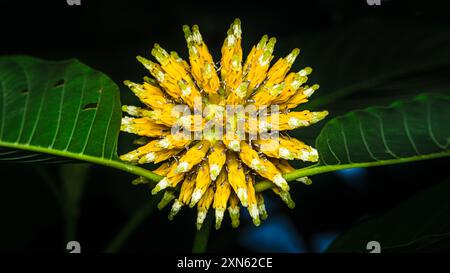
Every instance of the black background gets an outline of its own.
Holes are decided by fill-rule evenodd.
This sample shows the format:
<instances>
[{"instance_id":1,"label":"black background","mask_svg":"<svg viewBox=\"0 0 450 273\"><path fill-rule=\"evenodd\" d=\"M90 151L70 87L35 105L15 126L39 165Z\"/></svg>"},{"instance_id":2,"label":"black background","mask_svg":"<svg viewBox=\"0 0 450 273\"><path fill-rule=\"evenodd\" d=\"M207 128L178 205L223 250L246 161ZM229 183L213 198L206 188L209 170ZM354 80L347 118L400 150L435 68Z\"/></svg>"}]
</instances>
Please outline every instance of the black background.
<instances>
[{"instance_id":1,"label":"black background","mask_svg":"<svg viewBox=\"0 0 450 273\"><path fill-rule=\"evenodd\" d=\"M448 25L448 10L438 2L426 1L383 1L382 6L368 6L365 1L297 1L293 2L271 1L212 1L195 3L188 1L181 3L170 1L81 1L81 6L71 6L62 1L0 1L0 17L1 35L0 54L27 54L46 59L57 60L75 57L87 64L108 74L119 85L124 79L139 80L146 72L135 59L136 55L150 56L150 49L155 42L186 57L187 53L181 28L183 24L198 24L213 55L218 56L227 28L236 16L242 20L244 53L265 33L276 36L280 44L274 54L281 56L297 45L283 44L283 40L301 33L306 37L336 30L369 18L377 21L434 26ZM316 176L311 187L299 185L293 189L297 206L292 212L277 199L273 200L273 211L269 211L270 217L281 215L288 217L305 244L304 251L319 251L313 240L317 234L342 231L361 219L384 212L419 190L439 182L446 177L450 161L446 159L369 169L357 188L352 186L334 173ZM37 173L34 166L0 163L0 251L41 251L64 252L63 219L58 205L49 189ZM95 165L91 171L82 201L77 237L86 252L100 252L132 214L150 199L149 191L129 184L133 176ZM129 252L190 252L194 235L194 212L185 209L172 223L167 220L167 211L154 212L133 235L121 250ZM212 232L208 250L214 252L224 251L249 252L258 250L241 243L244 232L253 229L249 220L241 220L242 230L233 230L225 220L222 230ZM57 181L59 176L58 166L45 166ZM123 102L129 102L135 99L123 89ZM267 237L277 237L268 232ZM334 65L331 59L328 65Z\"/></svg>"}]
</instances>

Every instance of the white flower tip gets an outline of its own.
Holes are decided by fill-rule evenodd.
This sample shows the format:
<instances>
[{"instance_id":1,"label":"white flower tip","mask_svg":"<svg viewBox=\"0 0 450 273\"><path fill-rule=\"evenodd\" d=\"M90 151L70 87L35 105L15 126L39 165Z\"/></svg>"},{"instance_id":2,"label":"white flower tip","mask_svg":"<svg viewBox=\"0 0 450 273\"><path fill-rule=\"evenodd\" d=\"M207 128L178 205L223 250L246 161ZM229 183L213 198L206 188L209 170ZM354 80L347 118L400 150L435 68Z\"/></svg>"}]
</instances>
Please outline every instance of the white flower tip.
<instances>
[{"instance_id":1,"label":"white flower tip","mask_svg":"<svg viewBox=\"0 0 450 273\"><path fill-rule=\"evenodd\" d=\"M197 216L197 220L196 224L197 230L200 230L202 226L207 214L207 210L205 209L199 209L198 212Z\"/></svg>"},{"instance_id":2,"label":"white flower tip","mask_svg":"<svg viewBox=\"0 0 450 273\"><path fill-rule=\"evenodd\" d=\"M247 93L247 89L249 84L248 82L244 82L240 84L235 90L236 95L240 98L241 98L241 99L245 97Z\"/></svg>"},{"instance_id":3,"label":"white flower tip","mask_svg":"<svg viewBox=\"0 0 450 273\"><path fill-rule=\"evenodd\" d=\"M237 37L237 38L241 38L242 32L241 27L241 23L239 19L235 19L232 26L233 35Z\"/></svg>"},{"instance_id":4,"label":"white flower tip","mask_svg":"<svg viewBox=\"0 0 450 273\"><path fill-rule=\"evenodd\" d=\"M182 125L180 126L185 127L189 128L191 124L191 121L190 116L183 116L178 119L177 124Z\"/></svg>"},{"instance_id":5,"label":"white flower tip","mask_svg":"<svg viewBox=\"0 0 450 273\"><path fill-rule=\"evenodd\" d=\"M231 220L231 223L233 228L237 228L238 227L240 223L239 218L240 216L239 207L229 207L228 209Z\"/></svg>"},{"instance_id":6,"label":"white flower tip","mask_svg":"<svg viewBox=\"0 0 450 273\"><path fill-rule=\"evenodd\" d=\"M166 188L169 186L169 182L167 178L163 178L163 179L159 181L157 185L153 188L151 192L153 196L154 195L157 194L157 193Z\"/></svg>"},{"instance_id":7,"label":"white flower tip","mask_svg":"<svg viewBox=\"0 0 450 273\"><path fill-rule=\"evenodd\" d=\"M317 150L311 147L312 148L306 149L302 149L298 156L298 159L300 159L304 161L315 162L317 162L319 157L318 152Z\"/></svg>"},{"instance_id":8,"label":"white flower tip","mask_svg":"<svg viewBox=\"0 0 450 273\"><path fill-rule=\"evenodd\" d=\"M141 164L153 162L156 158L156 154L154 152L150 152L147 154L139 160L139 164L140 162Z\"/></svg>"},{"instance_id":9,"label":"white flower tip","mask_svg":"<svg viewBox=\"0 0 450 273\"><path fill-rule=\"evenodd\" d=\"M293 159L293 155L289 150L289 149L281 147L280 149L279 147L279 155L280 157L288 160L292 160Z\"/></svg>"},{"instance_id":10,"label":"white flower tip","mask_svg":"<svg viewBox=\"0 0 450 273\"><path fill-rule=\"evenodd\" d=\"M191 199L190 205L189 205L191 208L194 207L201 198L203 194L203 191L200 189L196 188L193 192Z\"/></svg>"},{"instance_id":11,"label":"white flower tip","mask_svg":"<svg viewBox=\"0 0 450 273\"><path fill-rule=\"evenodd\" d=\"M255 158L253 160L252 158L251 164L251 168L257 171L264 169L263 163L262 165L260 161L260 160Z\"/></svg>"},{"instance_id":12,"label":"white flower tip","mask_svg":"<svg viewBox=\"0 0 450 273\"><path fill-rule=\"evenodd\" d=\"M191 94L191 88L190 86L186 86L186 87L182 89L182 94L183 96L187 96Z\"/></svg>"},{"instance_id":13,"label":"white flower tip","mask_svg":"<svg viewBox=\"0 0 450 273\"><path fill-rule=\"evenodd\" d=\"M259 226L261 222L260 222L258 206L255 204L251 204L253 205L249 205L248 210L251 217L255 226Z\"/></svg>"},{"instance_id":14,"label":"white flower tip","mask_svg":"<svg viewBox=\"0 0 450 273\"><path fill-rule=\"evenodd\" d=\"M224 215L225 209L219 208L218 207L215 211L215 226L216 230L220 229Z\"/></svg>"},{"instance_id":15,"label":"white flower tip","mask_svg":"<svg viewBox=\"0 0 450 273\"><path fill-rule=\"evenodd\" d=\"M258 61L260 66L264 67L265 66L269 64L270 60L270 58L269 58L263 54L259 57Z\"/></svg>"},{"instance_id":16,"label":"white flower tip","mask_svg":"<svg viewBox=\"0 0 450 273\"><path fill-rule=\"evenodd\" d=\"M313 112L312 115L311 123L315 123L325 118L329 113L328 111L323 111L319 112Z\"/></svg>"},{"instance_id":17,"label":"white flower tip","mask_svg":"<svg viewBox=\"0 0 450 273\"><path fill-rule=\"evenodd\" d=\"M303 92L303 94L307 97L308 97L312 96L315 91L314 89L310 87L310 88L305 89Z\"/></svg>"},{"instance_id":18,"label":"white flower tip","mask_svg":"<svg viewBox=\"0 0 450 273\"><path fill-rule=\"evenodd\" d=\"M264 121L260 121L259 124L259 130L264 132L269 130L270 128L270 124L268 122Z\"/></svg>"},{"instance_id":19,"label":"white flower tip","mask_svg":"<svg viewBox=\"0 0 450 273\"><path fill-rule=\"evenodd\" d=\"M299 71L298 74L303 77L308 75L312 73L312 68L310 67L305 67L305 68Z\"/></svg>"},{"instance_id":20,"label":"white flower tip","mask_svg":"<svg viewBox=\"0 0 450 273\"><path fill-rule=\"evenodd\" d=\"M310 124L307 121L299 119L299 118L294 117L290 117L288 121L288 124L291 129L292 129L304 126L308 126Z\"/></svg>"},{"instance_id":21,"label":"white flower tip","mask_svg":"<svg viewBox=\"0 0 450 273\"><path fill-rule=\"evenodd\" d=\"M215 181L220 172L220 168L219 165L215 164L211 164L210 167L210 177L212 181Z\"/></svg>"},{"instance_id":22,"label":"white flower tip","mask_svg":"<svg viewBox=\"0 0 450 273\"><path fill-rule=\"evenodd\" d=\"M308 177L300 177L302 178L297 178L296 181L301 182L306 185L310 185L312 184L312 180Z\"/></svg>"},{"instance_id":23,"label":"white flower tip","mask_svg":"<svg viewBox=\"0 0 450 273\"><path fill-rule=\"evenodd\" d=\"M131 117L125 116L127 117L122 117L121 121L121 125L128 125L132 124L132 122L133 118Z\"/></svg>"},{"instance_id":24,"label":"white flower tip","mask_svg":"<svg viewBox=\"0 0 450 273\"><path fill-rule=\"evenodd\" d=\"M132 162L136 162L138 159L138 155L137 157L136 153L131 152L120 156L120 159L123 161Z\"/></svg>"},{"instance_id":25,"label":"white flower tip","mask_svg":"<svg viewBox=\"0 0 450 273\"><path fill-rule=\"evenodd\" d=\"M133 106L123 105L122 107L122 111L123 111L129 114L130 115L134 116L138 116L139 110L139 108L135 106Z\"/></svg>"},{"instance_id":26,"label":"white flower tip","mask_svg":"<svg viewBox=\"0 0 450 273\"><path fill-rule=\"evenodd\" d=\"M247 205L248 197L247 190L244 188L239 188L236 193L241 202L244 207L248 206Z\"/></svg>"},{"instance_id":27,"label":"white flower tip","mask_svg":"<svg viewBox=\"0 0 450 273\"><path fill-rule=\"evenodd\" d=\"M177 199L176 199L173 204L170 212L168 216L169 221L170 220L173 220L176 215L181 209L183 205L182 202Z\"/></svg>"},{"instance_id":28,"label":"white flower tip","mask_svg":"<svg viewBox=\"0 0 450 273\"><path fill-rule=\"evenodd\" d=\"M280 194L281 200L282 198L283 202L285 202L287 206L291 209L295 208L295 203L292 199L288 191L282 191Z\"/></svg>"},{"instance_id":29,"label":"white flower tip","mask_svg":"<svg viewBox=\"0 0 450 273\"><path fill-rule=\"evenodd\" d=\"M147 178L141 176L137 178L132 181L132 185L146 184L150 182L149 181Z\"/></svg>"},{"instance_id":30,"label":"white flower tip","mask_svg":"<svg viewBox=\"0 0 450 273\"><path fill-rule=\"evenodd\" d=\"M278 174L273 177L273 182L278 186L284 191L289 191L289 186L285 179L283 178L281 174Z\"/></svg>"},{"instance_id":31,"label":"white flower tip","mask_svg":"<svg viewBox=\"0 0 450 273\"><path fill-rule=\"evenodd\" d=\"M166 191L163 197L157 205L158 210L163 210L175 197L173 193L168 191Z\"/></svg>"},{"instance_id":32,"label":"white flower tip","mask_svg":"<svg viewBox=\"0 0 450 273\"><path fill-rule=\"evenodd\" d=\"M286 56L286 60L291 66L295 61L295 60L299 54L300 53L300 49L299 48L295 48L290 54Z\"/></svg>"},{"instance_id":33,"label":"white flower tip","mask_svg":"<svg viewBox=\"0 0 450 273\"><path fill-rule=\"evenodd\" d=\"M167 149L170 145L170 141L167 139L163 139L159 141L158 142L158 146L162 148Z\"/></svg>"},{"instance_id":34,"label":"white flower tip","mask_svg":"<svg viewBox=\"0 0 450 273\"><path fill-rule=\"evenodd\" d=\"M265 205L264 203L258 205L259 214L262 220L266 220L268 216L268 214L266 210Z\"/></svg>"},{"instance_id":35,"label":"white flower tip","mask_svg":"<svg viewBox=\"0 0 450 273\"><path fill-rule=\"evenodd\" d=\"M228 147L232 150L236 152L239 152L240 150L240 142L237 140L233 140L229 143Z\"/></svg>"},{"instance_id":36,"label":"white flower tip","mask_svg":"<svg viewBox=\"0 0 450 273\"><path fill-rule=\"evenodd\" d=\"M176 174L181 173L187 172L189 169L189 163L185 161L180 161L180 162L177 167L175 171Z\"/></svg>"}]
</instances>

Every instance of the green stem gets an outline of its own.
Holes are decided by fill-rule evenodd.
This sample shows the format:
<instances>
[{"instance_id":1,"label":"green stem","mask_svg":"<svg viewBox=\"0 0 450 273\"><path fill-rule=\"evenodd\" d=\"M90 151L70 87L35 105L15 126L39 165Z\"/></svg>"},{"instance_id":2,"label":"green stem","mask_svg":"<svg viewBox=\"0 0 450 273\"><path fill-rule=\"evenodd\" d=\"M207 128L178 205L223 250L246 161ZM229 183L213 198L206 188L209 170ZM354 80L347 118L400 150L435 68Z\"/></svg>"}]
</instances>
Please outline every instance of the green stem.
<instances>
[{"instance_id":1,"label":"green stem","mask_svg":"<svg viewBox=\"0 0 450 273\"><path fill-rule=\"evenodd\" d=\"M201 229L197 231L195 235L194 240L192 251L194 253L205 253L206 251L212 224L212 218L208 215Z\"/></svg>"},{"instance_id":2,"label":"green stem","mask_svg":"<svg viewBox=\"0 0 450 273\"><path fill-rule=\"evenodd\" d=\"M410 157L377 161L371 162L358 163L335 165L321 165L317 164L306 168L296 170L292 172L282 175L288 181L292 181L298 178L339 170L345 169L371 167L396 164L411 162L421 160L425 160L450 156L450 151L445 151L443 152L435 153L431 154L414 156ZM275 185L270 181L262 181L255 184L255 191L260 192L271 188Z\"/></svg>"},{"instance_id":3,"label":"green stem","mask_svg":"<svg viewBox=\"0 0 450 273\"><path fill-rule=\"evenodd\" d=\"M40 153L44 153L59 156L65 157L88 162L101 165L118 169L130 173L140 176L142 176L152 181L158 182L162 177L146 169L117 160L98 157L65 151L52 149L44 147L26 145L18 143L15 143L0 141L0 146L16 149L26 150Z\"/></svg>"},{"instance_id":4,"label":"green stem","mask_svg":"<svg viewBox=\"0 0 450 273\"><path fill-rule=\"evenodd\" d=\"M127 240L133 233L154 210L156 206L156 198L153 198L152 200L137 211L124 226L105 249L104 252L109 253L114 253L118 251L124 244Z\"/></svg>"}]
</instances>

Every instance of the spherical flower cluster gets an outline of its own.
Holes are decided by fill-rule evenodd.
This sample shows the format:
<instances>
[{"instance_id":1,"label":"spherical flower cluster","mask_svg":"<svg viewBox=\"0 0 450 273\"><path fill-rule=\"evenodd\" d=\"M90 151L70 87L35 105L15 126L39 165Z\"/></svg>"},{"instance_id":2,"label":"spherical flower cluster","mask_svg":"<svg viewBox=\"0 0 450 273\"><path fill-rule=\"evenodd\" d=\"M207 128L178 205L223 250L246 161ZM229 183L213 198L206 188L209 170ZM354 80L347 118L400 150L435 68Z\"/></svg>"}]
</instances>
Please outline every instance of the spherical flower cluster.
<instances>
[{"instance_id":1,"label":"spherical flower cluster","mask_svg":"<svg viewBox=\"0 0 450 273\"><path fill-rule=\"evenodd\" d=\"M198 208L197 229L201 227L211 206L215 210L216 228L220 227L227 208L234 228L239 225L240 205L246 206L255 226L267 217L262 193L255 191L254 185L257 178L261 177L274 183L273 190L292 208L293 202L289 194L289 185L282 175L293 170L287 160L318 161L318 151L299 140L287 136L286 131L311 125L324 118L328 112L290 111L306 101L318 89L318 85L304 86L312 69L307 67L297 72L288 72L300 51L296 48L284 58L280 58L270 67L276 39L265 36L252 48L244 62L241 44L241 23L237 18L231 26L222 48L220 65L216 65L196 25L183 27L189 52L189 63L179 57L176 52L167 52L156 43L151 52L157 62L140 57L136 57L149 71L153 78L145 77L142 84L124 81L146 107L123 106L123 111L130 115L122 118L121 130L141 136L146 138L143 146L121 156L122 160L135 164L158 163L163 162L154 172L163 177L152 190L153 195L165 189L161 204L165 205L174 200L169 216L170 220L186 205ZM237 111L230 115L227 106L240 107L247 111ZM311 181L307 178L300 178L305 184ZM178 110L184 109L184 115ZM142 178L136 181L146 181Z\"/></svg>"}]
</instances>

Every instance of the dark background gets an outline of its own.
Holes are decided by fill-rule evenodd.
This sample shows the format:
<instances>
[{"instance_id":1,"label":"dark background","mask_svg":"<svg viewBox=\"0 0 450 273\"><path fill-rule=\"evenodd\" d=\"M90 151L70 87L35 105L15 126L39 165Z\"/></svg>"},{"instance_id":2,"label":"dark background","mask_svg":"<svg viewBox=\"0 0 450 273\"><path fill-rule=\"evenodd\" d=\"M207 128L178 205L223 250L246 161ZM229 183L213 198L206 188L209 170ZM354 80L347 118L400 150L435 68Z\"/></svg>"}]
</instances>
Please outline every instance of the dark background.
<instances>
[{"instance_id":1,"label":"dark background","mask_svg":"<svg viewBox=\"0 0 450 273\"><path fill-rule=\"evenodd\" d=\"M359 33L361 41L369 36L380 45L377 54L382 55L385 49L395 45L397 35L404 34L400 29L414 32L417 26L433 29L448 28L448 10L440 4L429 1L382 1L382 6L370 6L364 1L297 1L293 2L209 1L204 3L161 1L81 1L81 6L69 6L62 1L0 1L1 54L27 54L46 59L56 60L74 58L106 73L119 85L126 79L138 81L147 73L135 59L136 55L150 56L150 50L155 41L168 50L175 50L183 57L187 56L181 25L197 23L216 61L229 24L237 17L242 20L244 53L248 53L250 48L266 33L277 37L276 56L286 55L292 48L306 46L295 68L310 65L319 71L312 79L319 83L326 82L325 71L336 71L340 78L351 73L366 73L343 66L338 56L328 56L317 62L308 54L307 48L321 52L316 48L340 47L344 50L353 45L344 41L337 45L325 39L317 46L312 43L349 27L380 24L380 28L362 29ZM443 159L402 165L345 171L315 176L313 186L295 185L292 194L298 206L292 211L271 194L266 194L269 218L260 228L254 228L245 213L241 218L241 227L234 231L226 218L221 230L212 232L208 250L214 252L224 251L245 252L321 252L340 233L363 219L383 213L422 189L429 187L447 178L449 159ZM36 166L0 163L1 184L0 197L0 251L40 251L65 252L64 220L59 205L47 183L46 174L60 187L62 177L59 166ZM113 169L92 165L82 196L76 239L80 241L84 252L101 252L131 216L152 199L146 187L131 186L132 176ZM173 222L167 221L167 209L162 212L154 211L123 246L122 251L133 252L187 252L191 250L195 229L195 216L192 210L184 209ZM384 100L377 97L378 88L370 92L333 103L326 108L334 115L354 109L353 101L384 102L401 96L402 92L388 94ZM311 144L321 124L304 133L304 139ZM122 89L123 103L135 103L132 93ZM127 150L130 138L121 135L121 152ZM382 40L382 33L390 31L394 40ZM352 59L352 51L348 51L345 59Z\"/></svg>"}]
</instances>

